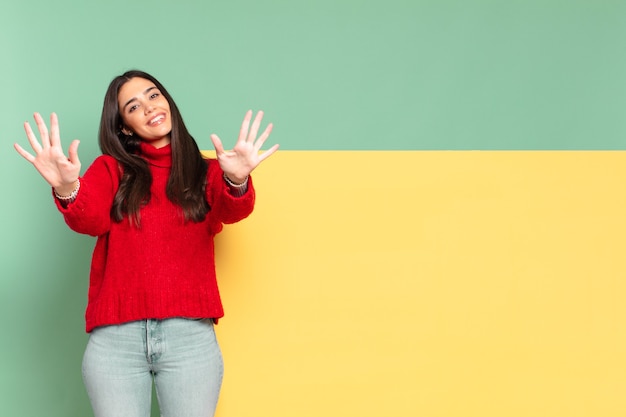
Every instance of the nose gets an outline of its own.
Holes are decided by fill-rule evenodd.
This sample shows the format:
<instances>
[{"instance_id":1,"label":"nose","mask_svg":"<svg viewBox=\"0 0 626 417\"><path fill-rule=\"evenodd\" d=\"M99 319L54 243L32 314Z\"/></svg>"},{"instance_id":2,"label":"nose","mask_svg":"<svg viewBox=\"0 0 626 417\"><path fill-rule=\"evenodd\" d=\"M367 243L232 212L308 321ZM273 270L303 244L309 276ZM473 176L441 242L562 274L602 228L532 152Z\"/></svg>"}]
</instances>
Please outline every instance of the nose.
<instances>
[{"instance_id":1,"label":"nose","mask_svg":"<svg viewBox=\"0 0 626 417\"><path fill-rule=\"evenodd\" d=\"M144 110L145 114L148 114L155 110L153 105L148 103L144 106Z\"/></svg>"}]
</instances>

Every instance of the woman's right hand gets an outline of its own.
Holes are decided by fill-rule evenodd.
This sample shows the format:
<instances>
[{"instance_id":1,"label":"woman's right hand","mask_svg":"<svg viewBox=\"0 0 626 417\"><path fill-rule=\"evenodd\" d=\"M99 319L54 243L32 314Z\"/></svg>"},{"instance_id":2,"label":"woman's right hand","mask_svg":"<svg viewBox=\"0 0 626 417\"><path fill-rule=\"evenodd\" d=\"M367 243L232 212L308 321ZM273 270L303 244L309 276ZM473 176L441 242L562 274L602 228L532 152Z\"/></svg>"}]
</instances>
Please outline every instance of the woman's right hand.
<instances>
[{"instance_id":1,"label":"woman's right hand","mask_svg":"<svg viewBox=\"0 0 626 417\"><path fill-rule=\"evenodd\" d=\"M18 144L14 144L16 151L36 168L41 175L56 191L59 195L69 195L74 189L80 173L81 165L77 153L79 141L75 139L70 145L67 157L63 152L61 145L58 120L57 115L53 112L50 117L50 133L43 119L39 113L35 113L34 116L39 132L41 139L41 145L27 121L23 124L30 144L36 156L34 156L23 148Z\"/></svg>"}]
</instances>

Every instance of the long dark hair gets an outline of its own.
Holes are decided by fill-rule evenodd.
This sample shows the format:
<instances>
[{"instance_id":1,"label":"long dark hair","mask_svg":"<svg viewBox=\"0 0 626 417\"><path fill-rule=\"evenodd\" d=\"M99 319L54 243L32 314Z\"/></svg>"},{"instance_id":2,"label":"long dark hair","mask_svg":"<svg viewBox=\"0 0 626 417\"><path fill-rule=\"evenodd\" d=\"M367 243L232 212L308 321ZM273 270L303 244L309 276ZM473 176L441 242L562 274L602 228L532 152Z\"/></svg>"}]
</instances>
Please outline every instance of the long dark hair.
<instances>
[{"instance_id":1,"label":"long dark hair","mask_svg":"<svg viewBox=\"0 0 626 417\"><path fill-rule=\"evenodd\" d=\"M197 222L202 221L210 209L205 197L206 175L208 167L200 152L196 142L187 130L180 113L173 99L161 83L152 76L140 70L132 70L112 79L105 95L99 131L99 145L102 153L114 157L121 165L122 177L111 210L112 220L119 222L128 215L132 223L139 225L140 221L139 209L150 200L150 189L152 178L147 162L140 156L140 138L135 135L129 136L122 132L123 123L118 103L118 94L120 87L133 78L142 78L153 82L169 102L172 125L170 137L172 152L172 166L166 187L166 196L173 202L182 207L185 219Z\"/></svg>"}]
</instances>

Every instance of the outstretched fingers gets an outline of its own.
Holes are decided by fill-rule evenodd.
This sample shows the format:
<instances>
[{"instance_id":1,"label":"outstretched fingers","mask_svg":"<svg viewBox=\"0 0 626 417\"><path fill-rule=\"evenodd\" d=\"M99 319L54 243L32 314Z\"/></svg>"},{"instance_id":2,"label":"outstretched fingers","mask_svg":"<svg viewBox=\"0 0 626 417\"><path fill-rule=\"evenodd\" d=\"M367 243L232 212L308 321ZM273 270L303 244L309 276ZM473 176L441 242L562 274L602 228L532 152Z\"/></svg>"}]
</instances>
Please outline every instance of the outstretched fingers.
<instances>
[{"instance_id":1,"label":"outstretched fingers","mask_svg":"<svg viewBox=\"0 0 626 417\"><path fill-rule=\"evenodd\" d=\"M42 117L39 113L35 113L34 115L35 121L36 123L40 134L41 144L44 149L50 147L50 142L48 129Z\"/></svg>"},{"instance_id":2,"label":"outstretched fingers","mask_svg":"<svg viewBox=\"0 0 626 417\"><path fill-rule=\"evenodd\" d=\"M265 142L269 136L273 128L273 124L271 123L270 122L264 131L258 139L254 143L255 148L258 152L260 150Z\"/></svg>"},{"instance_id":3,"label":"outstretched fingers","mask_svg":"<svg viewBox=\"0 0 626 417\"><path fill-rule=\"evenodd\" d=\"M264 111L258 111L253 121L252 118L252 110L248 110L246 113L242 123L236 145L231 151L225 152L221 142L217 136L212 134L211 139L216 150L218 159L225 164L221 166L225 172L229 170L233 172L240 172L247 169L247 174L258 166L259 163L269 157L277 150L279 146L275 145L261 154L261 149L272 132L273 124L269 123L262 133L258 136L264 115Z\"/></svg>"},{"instance_id":4,"label":"outstretched fingers","mask_svg":"<svg viewBox=\"0 0 626 417\"><path fill-rule=\"evenodd\" d=\"M278 150L279 146L279 144L275 144L269 149L265 151L259 155L259 163L261 162L272 155L272 154Z\"/></svg>"},{"instance_id":5,"label":"outstretched fingers","mask_svg":"<svg viewBox=\"0 0 626 417\"><path fill-rule=\"evenodd\" d=\"M264 114L263 111L259 111L256 116L253 122L249 132L248 134L247 141L252 142L254 142L256 138L262 119Z\"/></svg>"},{"instance_id":6,"label":"outstretched fingers","mask_svg":"<svg viewBox=\"0 0 626 417\"><path fill-rule=\"evenodd\" d=\"M55 112L50 115L50 133L49 138L51 146L61 146L58 118Z\"/></svg>"},{"instance_id":7,"label":"outstretched fingers","mask_svg":"<svg viewBox=\"0 0 626 417\"><path fill-rule=\"evenodd\" d=\"M33 163L35 159L35 157L28 152L19 145L20 144L15 143L14 146L14 147L19 154L30 163Z\"/></svg>"},{"instance_id":8,"label":"outstretched fingers","mask_svg":"<svg viewBox=\"0 0 626 417\"><path fill-rule=\"evenodd\" d=\"M245 142L248 136L249 126L250 128L250 122L252 114L252 110L248 110L245 116L241 126L237 142Z\"/></svg>"},{"instance_id":9,"label":"outstretched fingers","mask_svg":"<svg viewBox=\"0 0 626 417\"><path fill-rule=\"evenodd\" d=\"M32 148L37 154L41 152L42 151L42 147L38 140L37 139L29 123L25 121L24 125L24 129L28 140Z\"/></svg>"}]
</instances>

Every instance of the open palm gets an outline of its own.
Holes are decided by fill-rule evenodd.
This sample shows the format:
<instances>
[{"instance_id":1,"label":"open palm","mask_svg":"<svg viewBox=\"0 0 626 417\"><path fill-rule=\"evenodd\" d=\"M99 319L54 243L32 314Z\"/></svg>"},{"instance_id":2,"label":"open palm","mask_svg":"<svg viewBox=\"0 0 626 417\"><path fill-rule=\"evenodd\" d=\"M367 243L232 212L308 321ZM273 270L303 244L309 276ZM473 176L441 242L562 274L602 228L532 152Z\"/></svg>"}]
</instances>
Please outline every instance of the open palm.
<instances>
[{"instance_id":1,"label":"open palm","mask_svg":"<svg viewBox=\"0 0 626 417\"><path fill-rule=\"evenodd\" d=\"M258 153L272 131L273 126L271 122L257 139L257 136L263 116L263 112L259 111L251 125L252 113L250 109L244 117L236 144L231 150L225 151L221 141L217 135L212 134L211 139L216 151L216 156L221 168L228 177L234 182L238 183L243 182L248 175L264 160L273 154L279 148L278 144L263 152Z\"/></svg>"},{"instance_id":2,"label":"open palm","mask_svg":"<svg viewBox=\"0 0 626 417\"><path fill-rule=\"evenodd\" d=\"M58 118L56 114L52 113L50 117L50 133L43 119L39 113L35 113L34 117L40 134L41 144L37 139L31 127L28 122L24 122L24 128L30 144L35 154L34 156L16 143L14 146L18 153L34 166L41 175L50 185L56 189L71 186L75 183L79 175L81 166L77 153L79 141L75 140L71 143L68 152L68 156L65 155L61 146Z\"/></svg>"}]
</instances>

